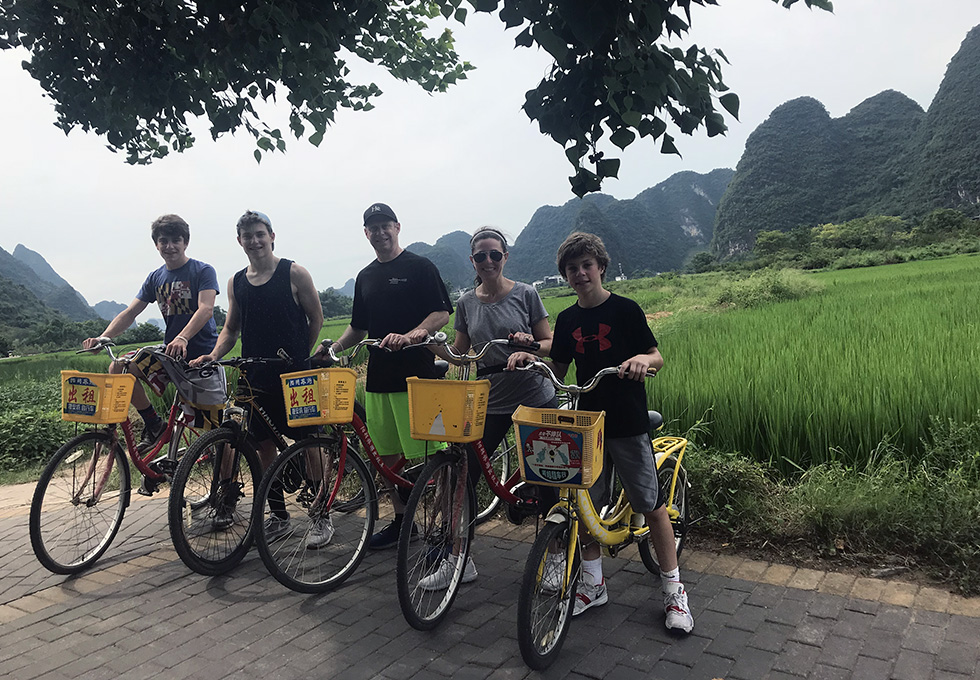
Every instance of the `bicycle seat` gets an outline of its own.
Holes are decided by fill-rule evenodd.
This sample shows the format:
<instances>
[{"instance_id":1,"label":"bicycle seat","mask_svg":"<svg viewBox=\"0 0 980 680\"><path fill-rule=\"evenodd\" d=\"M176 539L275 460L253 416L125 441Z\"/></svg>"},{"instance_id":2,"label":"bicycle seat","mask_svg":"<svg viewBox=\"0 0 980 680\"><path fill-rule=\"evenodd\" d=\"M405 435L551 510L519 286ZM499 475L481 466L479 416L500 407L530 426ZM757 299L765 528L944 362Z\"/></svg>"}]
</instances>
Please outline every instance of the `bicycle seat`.
<instances>
[{"instance_id":1,"label":"bicycle seat","mask_svg":"<svg viewBox=\"0 0 980 680\"><path fill-rule=\"evenodd\" d=\"M434 363L436 378L444 378L448 371L449 367L449 362L440 359L435 361Z\"/></svg>"},{"instance_id":2,"label":"bicycle seat","mask_svg":"<svg viewBox=\"0 0 980 680\"><path fill-rule=\"evenodd\" d=\"M655 411L648 411L649 423L649 431L654 431L659 430L662 426L664 422L663 416L659 413Z\"/></svg>"}]
</instances>

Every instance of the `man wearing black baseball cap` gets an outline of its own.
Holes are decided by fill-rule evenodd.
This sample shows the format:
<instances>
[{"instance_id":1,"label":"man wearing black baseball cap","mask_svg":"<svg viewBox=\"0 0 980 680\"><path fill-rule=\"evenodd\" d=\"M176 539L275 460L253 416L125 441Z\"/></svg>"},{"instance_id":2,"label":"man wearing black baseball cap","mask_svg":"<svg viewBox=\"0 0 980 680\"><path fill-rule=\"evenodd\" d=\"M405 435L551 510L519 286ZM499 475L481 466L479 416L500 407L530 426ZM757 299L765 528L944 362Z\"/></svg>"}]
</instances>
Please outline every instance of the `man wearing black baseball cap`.
<instances>
[{"instance_id":1,"label":"man wearing black baseball cap","mask_svg":"<svg viewBox=\"0 0 980 680\"><path fill-rule=\"evenodd\" d=\"M351 323L333 346L335 353L350 347L366 337L382 338L381 346L397 350L422 341L448 323L453 307L439 271L428 259L405 250L399 246L400 225L393 210L385 203L373 203L364 213L364 231L378 258L362 270L356 278ZM394 464L400 455L415 459L424 455L426 443L410 437L406 377L435 378L434 354L423 347L394 352L372 348L368 366L365 405L369 433L378 451L388 464ZM405 506L397 493L391 493L396 519L373 536L369 544L372 550L396 546Z\"/></svg>"}]
</instances>

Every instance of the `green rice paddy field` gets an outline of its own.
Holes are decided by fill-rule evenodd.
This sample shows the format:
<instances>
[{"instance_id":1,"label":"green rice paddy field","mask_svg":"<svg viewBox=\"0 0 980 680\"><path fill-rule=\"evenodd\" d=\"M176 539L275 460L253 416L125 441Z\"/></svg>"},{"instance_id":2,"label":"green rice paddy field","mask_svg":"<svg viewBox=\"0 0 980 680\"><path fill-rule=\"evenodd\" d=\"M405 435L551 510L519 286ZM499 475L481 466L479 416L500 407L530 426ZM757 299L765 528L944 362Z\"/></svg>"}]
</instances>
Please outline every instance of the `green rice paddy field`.
<instances>
[{"instance_id":1,"label":"green rice paddy field","mask_svg":"<svg viewBox=\"0 0 980 680\"><path fill-rule=\"evenodd\" d=\"M665 369L649 385L650 405L664 414L671 432L684 432L700 422L699 444L745 453L789 473L832 459L860 467L884 439L896 445L908 458L918 455L932 415L972 423L980 410L980 311L980 257L961 257L853 270L795 275L816 287L802 298L742 308L717 303L732 275L669 276L610 284L610 288L637 300L648 314L666 361ZM26 408L32 413L57 399L58 369L99 370L105 359L64 354L0 361L0 419L14 432L14 412ZM543 299L553 318L576 298L551 292ZM320 337L338 338L347 321L329 319Z\"/></svg>"}]
</instances>

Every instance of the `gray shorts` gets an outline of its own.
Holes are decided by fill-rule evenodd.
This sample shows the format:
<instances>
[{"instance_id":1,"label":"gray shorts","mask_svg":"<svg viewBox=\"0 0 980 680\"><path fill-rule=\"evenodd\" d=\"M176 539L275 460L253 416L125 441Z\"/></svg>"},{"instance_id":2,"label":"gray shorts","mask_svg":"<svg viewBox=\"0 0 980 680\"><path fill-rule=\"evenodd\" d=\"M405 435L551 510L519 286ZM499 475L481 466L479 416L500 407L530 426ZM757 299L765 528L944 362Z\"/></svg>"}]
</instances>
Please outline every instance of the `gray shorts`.
<instances>
[{"instance_id":1,"label":"gray shorts","mask_svg":"<svg viewBox=\"0 0 980 680\"><path fill-rule=\"evenodd\" d=\"M601 476L589 490L592 501L597 511L610 502L613 484L613 466L634 512L643 513L654 510L663 504L660 494L655 460L650 438L646 433L631 437L606 439L605 446L603 468Z\"/></svg>"}]
</instances>

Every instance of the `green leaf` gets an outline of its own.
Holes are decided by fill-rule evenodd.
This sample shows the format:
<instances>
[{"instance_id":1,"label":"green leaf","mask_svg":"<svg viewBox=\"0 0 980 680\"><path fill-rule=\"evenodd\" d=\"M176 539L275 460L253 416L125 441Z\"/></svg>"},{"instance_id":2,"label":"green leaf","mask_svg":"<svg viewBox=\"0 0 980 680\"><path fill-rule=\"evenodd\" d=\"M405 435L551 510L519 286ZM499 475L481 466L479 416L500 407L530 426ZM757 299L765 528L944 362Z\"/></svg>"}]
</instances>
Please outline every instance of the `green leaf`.
<instances>
[{"instance_id":1,"label":"green leaf","mask_svg":"<svg viewBox=\"0 0 980 680\"><path fill-rule=\"evenodd\" d=\"M618 173L620 165L620 159L602 159L597 164L597 174L600 178L609 177L618 178Z\"/></svg>"},{"instance_id":2,"label":"green leaf","mask_svg":"<svg viewBox=\"0 0 980 680\"><path fill-rule=\"evenodd\" d=\"M313 146L318 147L323 140L324 132L319 130L313 133L309 138L309 141Z\"/></svg>"},{"instance_id":3,"label":"green leaf","mask_svg":"<svg viewBox=\"0 0 980 680\"><path fill-rule=\"evenodd\" d=\"M254 150L253 155L257 163L260 163L262 159L262 155L261 150L258 149Z\"/></svg>"},{"instance_id":4,"label":"green leaf","mask_svg":"<svg viewBox=\"0 0 980 680\"><path fill-rule=\"evenodd\" d=\"M632 143L636 136L632 131L625 127L623 127L615 131L610 137L611 142L621 149L624 149Z\"/></svg>"},{"instance_id":5,"label":"green leaf","mask_svg":"<svg viewBox=\"0 0 980 680\"><path fill-rule=\"evenodd\" d=\"M461 7L455 11L455 20L462 24L465 24L465 20L467 15L467 10Z\"/></svg>"},{"instance_id":6,"label":"green leaf","mask_svg":"<svg viewBox=\"0 0 980 680\"><path fill-rule=\"evenodd\" d=\"M719 101L728 113L738 120L739 108L740 101L736 93L728 93L720 97Z\"/></svg>"},{"instance_id":7,"label":"green leaf","mask_svg":"<svg viewBox=\"0 0 980 680\"><path fill-rule=\"evenodd\" d=\"M641 113L634 111L626 111L622 113L621 117L624 123L635 128L638 127L642 119Z\"/></svg>"},{"instance_id":8,"label":"green leaf","mask_svg":"<svg viewBox=\"0 0 980 680\"><path fill-rule=\"evenodd\" d=\"M673 139L670 135L665 134L663 138L661 149L661 154L675 154L679 156L681 155L674 144Z\"/></svg>"},{"instance_id":9,"label":"green leaf","mask_svg":"<svg viewBox=\"0 0 980 680\"><path fill-rule=\"evenodd\" d=\"M515 39L515 46L530 47L534 43L534 39L532 35L531 29L532 28L528 27L518 35Z\"/></svg>"}]
</instances>

